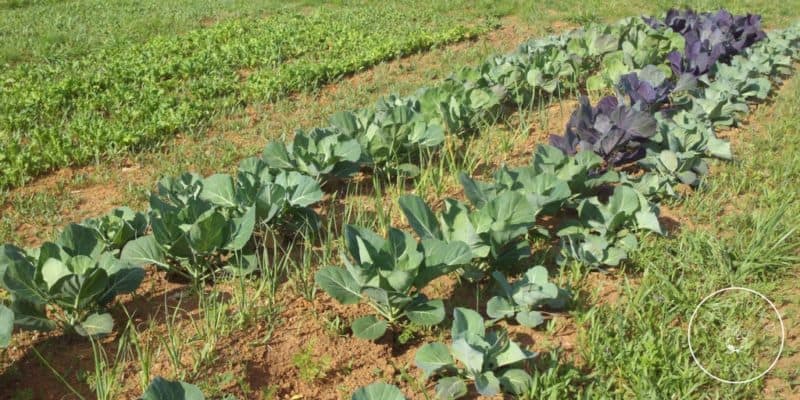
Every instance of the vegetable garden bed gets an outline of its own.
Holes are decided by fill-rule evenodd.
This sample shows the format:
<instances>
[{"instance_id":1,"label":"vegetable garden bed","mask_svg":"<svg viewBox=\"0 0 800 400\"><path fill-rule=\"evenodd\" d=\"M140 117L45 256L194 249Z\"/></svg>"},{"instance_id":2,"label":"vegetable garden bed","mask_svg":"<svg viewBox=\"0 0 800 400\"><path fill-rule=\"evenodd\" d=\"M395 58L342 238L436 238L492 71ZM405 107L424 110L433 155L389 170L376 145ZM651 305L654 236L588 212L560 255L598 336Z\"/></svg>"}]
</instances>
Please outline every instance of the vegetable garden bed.
<instances>
[{"instance_id":1,"label":"vegetable garden bed","mask_svg":"<svg viewBox=\"0 0 800 400\"><path fill-rule=\"evenodd\" d=\"M493 28L491 21L473 21L432 12L431 7L420 4L403 6L385 5L321 11L310 15L284 11L268 18L226 22L177 37L156 37L141 45L124 48L111 48L79 59L43 64L23 64L4 70L0 77L0 163L0 187L17 186L44 172L61 167L84 164L112 155L158 145L178 133L200 133L212 117L221 111L236 108L246 101L267 101L301 90L308 90L386 60L432 47L469 38Z\"/></svg>"},{"instance_id":2,"label":"vegetable garden bed","mask_svg":"<svg viewBox=\"0 0 800 400\"><path fill-rule=\"evenodd\" d=\"M291 143L270 143L261 156L242 161L236 174L186 175L160 180L145 216L126 209L101 219L70 225L56 242L31 251L4 245L0 262L4 285L14 297L2 311L6 340L12 326L41 329L57 327L90 337L113 332L113 322L104 307L117 294L134 290L143 277L142 266L152 265L192 284L197 294L206 293L205 285L219 281L231 286L254 279L258 290L242 289L239 300L262 294L269 304L284 270L295 288L312 300L316 294L308 262L316 256L323 267L314 274L317 286L342 305L362 304L354 311L333 304L332 330L403 352L409 338L444 341L423 345L413 353L414 364L425 374L421 380L405 377L413 372L391 365L404 383L405 394L424 392L426 378L436 379L435 393L444 398L458 398L470 392L490 396L502 393L534 397L541 375L531 362L535 355L510 339L502 319L533 328L578 301L568 289L549 282L548 268L603 270L624 263L643 241L663 232L657 202L680 196L676 186L697 187L708 172L707 158L732 158L730 146L715 135L715 128L733 126L749 111L748 104L763 101L790 70L798 55L799 27L764 34L756 17L671 11L664 20L631 18L614 25L593 25L570 33L527 42L511 55L495 57L478 67L459 71L440 85L407 97L385 96L373 108L334 114L329 126L298 133ZM411 229L395 229L379 210L344 209L346 225L337 222L333 194L322 191L334 182L369 176L378 192L384 183L422 176L424 171L447 157L446 138L481 134L481 128L512 110L534 107L559 96L616 92L595 103L583 96L564 133L535 148L529 165L499 168L488 183L459 175L467 202L439 198L433 207L420 197L402 196L398 203ZM495 297L441 301L435 282L441 285L500 289ZM355 391L354 399L404 398L399 390L380 382ZM328 369L324 358L310 351L298 360L312 366L311 379ZM200 295L205 322L218 296ZM452 315L450 335L441 326ZM448 167L464 162L453 156ZM478 310L451 306L467 303Z\"/></svg>"}]
</instances>

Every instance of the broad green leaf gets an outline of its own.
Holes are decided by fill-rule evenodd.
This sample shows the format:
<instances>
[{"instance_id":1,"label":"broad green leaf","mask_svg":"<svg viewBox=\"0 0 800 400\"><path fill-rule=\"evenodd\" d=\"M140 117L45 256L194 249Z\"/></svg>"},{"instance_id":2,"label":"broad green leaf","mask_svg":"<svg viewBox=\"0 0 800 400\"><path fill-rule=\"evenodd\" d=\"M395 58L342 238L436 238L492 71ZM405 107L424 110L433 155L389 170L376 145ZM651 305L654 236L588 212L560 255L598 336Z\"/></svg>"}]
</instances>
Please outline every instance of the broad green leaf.
<instances>
[{"instance_id":1,"label":"broad green leaf","mask_svg":"<svg viewBox=\"0 0 800 400\"><path fill-rule=\"evenodd\" d=\"M476 109L487 109L493 107L498 104L498 99L493 92L485 90L472 90L470 93L470 102L472 107Z\"/></svg>"},{"instance_id":2,"label":"broad green leaf","mask_svg":"<svg viewBox=\"0 0 800 400\"><path fill-rule=\"evenodd\" d=\"M494 319L501 319L510 317L514 316L515 310L514 306L504 297L498 296L494 296L487 302L486 311L487 315Z\"/></svg>"},{"instance_id":3,"label":"broad green leaf","mask_svg":"<svg viewBox=\"0 0 800 400\"><path fill-rule=\"evenodd\" d=\"M444 236L447 242L460 241L465 243L469 246L473 258L480 258L488 256L490 249L485 240L480 237L470 219L470 212L464 204L452 199L445 199L445 209L441 216L445 226Z\"/></svg>"},{"instance_id":4,"label":"broad green leaf","mask_svg":"<svg viewBox=\"0 0 800 400\"><path fill-rule=\"evenodd\" d=\"M605 259L601 259L602 263L606 265L613 266L619 265L621 261L627 258L627 253L624 249L617 247L609 247L606 251Z\"/></svg>"},{"instance_id":5,"label":"broad green leaf","mask_svg":"<svg viewBox=\"0 0 800 400\"><path fill-rule=\"evenodd\" d=\"M549 273L547 269L542 266L538 265L531 268L525 273L525 277L529 282L534 283L541 285L546 284L549 280Z\"/></svg>"},{"instance_id":6,"label":"broad green leaf","mask_svg":"<svg viewBox=\"0 0 800 400\"><path fill-rule=\"evenodd\" d=\"M444 344L438 343L428 343L418 349L415 355L415 365L422 370L424 379L426 379L433 374L442 370L443 369L454 365L454 361L448 349Z\"/></svg>"},{"instance_id":7,"label":"broad green leaf","mask_svg":"<svg viewBox=\"0 0 800 400\"><path fill-rule=\"evenodd\" d=\"M496 395L500 392L500 380L496 377L492 371L488 371L475 376L475 385L477 390L481 395L489 397Z\"/></svg>"},{"instance_id":8,"label":"broad green leaf","mask_svg":"<svg viewBox=\"0 0 800 400\"><path fill-rule=\"evenodd\" d=\"M370 287L366 286L361 288L361 294L365 296L375 303L387 308L390 306L389 293L384 289L376 287Z\"/></svg>"},{"instance_id":9,"label":"broad green leaf","mask_svg":"<svg viewBox=\"0 0 800 400\"><path fill-rule=\"evenodd\" d=\"M269 222L284 209L286 201L286 189L280 185L274 184L268 184L261 187L258 192L255 199L256 213L257 219L261 222Z\"/></svg>"},{"instance_id":10,"label":"broad green leaf","mask_svg":"<svg viewBox=\"0 0 800 400\"><path fill-rule=\"evenodd\" d=\"M96 267L97 263L96 259L81 255L78 255L68 260L67 264L70 270L74 273L80 275L86 274L89 270ZM97 259L103 257L102 253Z\"/></svg>"},{"instance_id":11,"label":"broad green leaf","mask_svg":"<svg viewBox=\"0 0 800 400\"><path fill-rule=\"evenodd\" d=\"M227 220L225 216L215 210L206 214L190 227L188 234L189 242L192 248L195 252L206 253L211 253L223 247L225 243L228 232Z\"/></svg>"},{"instance_id":12,"label":"broad green leaf","mask_svg":"<svg viewBox=\"0 0 800 400\"><path fill-rule=\"evenodd\" d=\"M164 268L170 268L166 260L165 253L153 235L147 235L134 240L127 243L120 253L120 260L134 265L143 266L151 264Z\"/></svg>"},{"instance_id":13,"label":"broad green leaf","mask_svg":"<svg viewBox=\"0 0 800 400\"><path fill-rule=\"evenodd\" d=\"M99 256L105 249L105 245L100 238L97 230L81 225L72 223L68 225L61 233L56 243L64 248L64 250L72 256L83 255L95 258Z\"/></svg>"},{"instance_id":14,"label":"broad green leaf","mask_svg":"<svg viewBox=\"0 0 800 400\"><path fill-rule=\"evenodd\" d=\"M6 348L9 344L13 329L14 321L14 312L1 303L0 305L0 348Z\"/></svg>"},{"instance_id":15,"label":"broad green leaf","mask_svg":"<svg viewBox=\"0 0 800 400\"><path fill-rule=\"evenodd\" d=\"M116 295L126 293L134 292L140 285L145 275L145 270L141 267L115 260L116 265L122 265L123 267L117 270L109 276L109 284L104 294L96 301L100 304L105 304L112 300Z\"/></svg>"},{"instance_id":16,"label":"broad green leaf","mask_svg":"<svg viewBox=\"0 0 800 400\"><path fill-rule=\"evenodd\" d=\"M406 398L400 390L395 386L380 382L376 382L364 387L362 387L355 391L352 396L352 400L406 400Z\"/></svg>"},{"instance_id":17,"label":"broad green leaf","mask_svg":"<svg viewBox=\"0 0 800 400\"><path fill-rule=\"evenodd\" d=\"M200 198L213 204L228 208L234 208L238 206L238 204L236 200L233 177L227 174L215 174L203 179L202 190L200 193Z\"/></svg>"},{"instance_id":18,"label":"broad green leaf","mask_svg":"<svg viewBox=\"0 0 800 400\"><path fill-rule=\"evenodd\" d=\"M390 228L389 233L387 246L383 249L382 256L386 256L386 260L376 259L375 263L379 268L379 273L386 278L387 283L398 292L407 292L412 286L424 259L424 254L419 249L419 244L411 234L395 228Z\"/></svg>"},{"instance_id":19,"label":"broad green leaf","mask_svg":"<svg viewBox=\"0 0 800 400\"><path fill-rule=\"evenodd\" d=\"M204 396L198 387L184 382L176 381L168 381L160 377L156 377L150 384L142 396L140 400L205 400Z\"/></svg>"},{"instance_id":20,"label":"broad green leaf","mask_svg":"<svg viewBox=\"0 0 800 400\"><path fill-rule=\"evenodd\" d=\"M558 295L558 288L554 284L546 282L542 284L538 283L529 282L529 279L525 278L515 284L517 289L512 297L516 303L522 306L530 308L540 304L545 300L553 298Z\"/></svg>"},{"instance_id":21,"label":"broad green leaf","mask_svg":"<svg viewBox=\"0 0 800 400\"><path fill-rule=\"evenodd\" d=\"M106 313L101 314L95 313L90 315L82 322L74 327L77 333L82 336L93 336L109 334L113 331L113 320L110 314Z\"/></svg>"},{"instance_id":22,"label":"broad green leaf","mask_svg":"<svg viewBox=\"0 0 800 400\"><path fill-rule=\"evenodd\" d=\"M730 142L720 139L712 135L708 140L707 145L708 152L713 156L722 159L728 160L732 159L732 154L731 149Z\"/></svg>"},{"instance_id":23,"label":"broad green leaf","mask_svg":"<svg viewBox=\"0 0 800 400\"><path fill-rule=\"evenodd\" d=\"M647 210L642 210L635 213L635 217L638 228L642 229L646 229L656 233L664 234L657 216L653 211Z\"/></svg>"},{"instance_id":24,"label":"broad green leaf","mask_svg":"<svg viewBox=\"0 0 800 400\"><path fill-rule=\"evenodd\" d=\"M351 112L337 112L330 117L330 121L331 125L335 127L343 133L348 135L354 137L358 134L359 129L358 125L358 120L355 114Z\"/></svg>"},{"instance_id":25,"label":"broad green leaf","mask_svg":"<svg viewBox=\"0 0 800 400\"><path fill-rule=\"evenodd\" d=\"M48 289L50 289L62 278L72 274L72 271L68 268L66 264L59 260L51 258L44 263L41 269L42 278L47 285Z\"/></svg>"},{"instance_id":26,"label":"broad green leaf","mask_svg":"<svg viewBox=\"0 0 800 400\"><path fill-rule=\"evenodd\" d=\"M410 225L421 238L429 238L442 239L442 234L437 219L426 203L418 196L409 195L404 195L399 198L398 202L401 209Z\"/></svg>"},{"instance_id":27,"label":"broad green leaf","mask_svg":"<svg viewBox=\"0 0 800 400\"><path fill-rule=\"evenodd\" d=\"M241 250L249 242L252 237L256 221L256 207L254 206L249 208L241 217L232 219L230 231L231 235L225 247L226 249L236 251Z\"/></svg>"},{"instance_id":28,"label":"broad green leaf","mask_svg":"<svg viewBox=\"0 0 800 400\"><path fill-rule=\"evenodd\" d=\"M543 323L544 319L541 313L537 311L528 310L524 310L517 313L516 320L522 325L529 327L535 327Z\"/></svg>"},{"instance_id":29,"label":"broad green leaf","mask_svg":"<svg viewBox=\"0 0 800 400\"><path fill-rule=\"evenodd\" d=\"M319 185L318 182L311 177L294 172L291 172L288 178L290 183L294 188L291 190L288 202L294 206L307 207L322 200L323 194Z\"/></svg>"},{"instance_id":30,"label":"broad green leaf","mask_svg":"<svg viewBox=\"0 0 800 400\"><path fill-rule=\"evenodd\" d=\"M49 331L56 328L56 324L47 318L44 304L34 304L23 299L18 298L12 303L10 308L14 314L14 324L23 329L30 330L45 331Z\"/></svg>"},{"instance_id":31,"label":"broad green leaf","mask_svg":"<svg viewBox=\"0 0 800 400\"><path fill-rule=\"evenodd\" d=\"M411 322L419 325L428 326L436 325L442 322L445 317L445 310L444 305L441 299L436 299L423 302L413 302L409 304L405 311L405 314Z\"/></svg>"},{"instance_id":32,"label":"broad green leaf","mask_svg":"<svg viewBox=\"0 0 800 400\"><path fill-rule=\"evenodd\" d=\"M435 147L440 145L445 139L443 127L433 121L426 125L424 122L420 121L413 126L412 133L408 138L410 142L418 144L423 147Z\"/></svg>"},{"instance_id":33,"label":"broad green leaf","mask_svg":"<svg viewBox=\"0 0 800 400\"><path fill-rule=\"evenodd\" d=\"M368 229L349 224L344 225L344 233L345 243L349 253L359 264L365 261L361 258L367 254L362 254L362 248L368 249L366 253L375 254L385 246L386 241L380 236ZM361 245L359 239L363 242Z\"/></svg>"},{"instance_id":34,"label":"broad green leaf","mask_svg":"<svg viewBox=\"0 0 800 400\"><path fill-rule=\"evenodd\" d=\"M373 315L362 317L354 320L351 327L354 335L360 339L369 340L376 340L384 335L388 326L387 322Z\"/></svg>"},{"instance_id":35,"label":"broad green leaf","mask_svg":"<svg viewBox=\"0 0 800 400\"><path fill-rule=\"evenodd\" d=\"M336 156L343 160L349 161L355 163L360 159L361 155L361 147L357 140L348 138L349 139L340 140L348 136L339 136L340 141L335 145L335 152Z\"/></svg>"},{"instance_id":36,"label":"broad green leaf","mask_svg":"<svg viewBox=\"0 0 800 400\"><path fill-rule=\"evenodd\" d=\"M482 208L491 199L487 197L485 192L482 187L482 184L472 179L465 173L461 172L459 175L459 180L463 188L465 194L471 203L477 208Z\"/></svg>"},{"instance_id":37,"label":"broad green leaf","mask_svg":"<svg viewBox=\"0 0 800 400\"><path fill-rule=\"evenodd\" d=\"M458 339L454 339L451 347L453 355L463 364L471 375L475 376L481 372L483 368L484 356L483 352L470 345L464 337L459 337Z\"/></svg>"},{"instance_id":38,"label":"broad green leaf","mask_svg":"<svg viewBox=\"0 0 800 400\"><path fill-rule=\"evenodd\" d=\"M425 239L422 241L425 258L425 263L426 267L448 266L459 266L470 262L472 258L472 253L469 247L466 243L459 241L454 241L449 243L436 239Z\"/></svg>"},{"instance_id":39,"label":"broad green leaf","mask_svg":"<svg viewBox=\"0 0 800 400\"><path fill-rule=\"evenodd\" d=\"M669 150L662 150L659 156L661 163L671 172L675 172L678 168L678 160L677 156L673 151Z\"/></svg>"},{"instance_id":40,"label":"broad green leaf","mask_svg":"<svg viewBox=\"0 0 800 400\"><path fill-rule=\"evenodd\" d=\"M262 159L269 167L274 169L291 170L295 168L291 155L288 152L285 145L280 141L273 141L267 144L262 154Z\"/></svg>"},{"instance_id":41,"label":"broad green leaf","mask_svg":"<svg viewBox=\"0 0 800 400\"><path fill-rule=\"evenodd\" d=\"M468 394L468 389L466 383L461 378L455 377L446 377L439 380L435 388L437 399L446 400L452 400L460 398Z\"/></svg>"},{"instance_id":42,"label":"broad green leaf","mask_svg":"<svg viewBox=\"0 0 800 400\"><path fill-rule=\"evenodd\" d=\"M544 172L543 167L545 165L561 165L566 158L565 154L560 149L548 144L540 144L535 147L532 165L540 172Z\"/></svg>"},{"instance_id":43,"label":"broad green leaf","mask_svg":"<svg viewBox=\"0 0 800 400\"><path fill-rule=\"evenodd\" d=\"M646 65L637 74L639 79L645 81L649 83L654 87L659 85L664 82L667 78L666 73L661 69L653 65Z\"/></svg>"},{"instance_id":44,"label":"broad green leaf","mask_svg":"<svg viewBox=\"0 0 800 400\"><path fill-rule=\"evenodd\" d=\"M499 377L500 384L504 391L510 393L520 396L529 392L533 384L532 378L530 376L527 372L521 369L508 369L501 373Z\"/></svg>"},{"instance_id":45,"label":"broad green leaf","mask_svg":"<svg viewBox=\"0 0 800 400\"><path fill-rule=\"evenodd\" d=\"M425 261L424 262L424 267L420 269L414 280L414 286L418 288L422 288L428 285L432 280L456 270L460 266L468 263L472 258L472 253L467 244L459 241L448 243L435 239L424 239L422 243Z\"/></svg>"},{"instance_id":46,"label":"broad green leaf","mask_svg":"<svg viewBox=\"0 0 800 400\"><path fill-rule=\"evenodd\" d=\"M3 287L3 277L6 269L12 264L19 264L30 265L31 263L27 259L24 251L16 246L10 245L0 245L0 287Z\"/></svg>"},{"instance_id":47,"label":"broad green leaf","mask_svg":"<svg viewBox=\"0 0 800 400\"><path fill-rule=\"evenodd\" d=\"M475 212L476 216L481 216L491 222L488 230L494 243L497 245L503 246L523 235L535 224L536 218L536 210L533 209L525 196L517 192L507 191L502 193L487 203L486 207L480 209Z\"/></svg>"},{"instance_id":48,"label":"broad green leaf","mask_svg":"<svg viewBox=\"0 0 800 400\"><path fill-rule=\"evenodd\" d=\"M98 300L106 290L108 286L109 280L105 270L97 268L84 275L70 275L63 278L57 282L50 291L58 299L60 304L66 303L69 307L74 307L79 310Z\"/></svg>"},{"instance_id":49,"label":"broad green leaf","mask_svg":"<svg viewBox=\"0 0 800 400\"><path fill-rule=\"evenodd\" d=\"M347 270L335 267L326 267L319 270L315 276L315 280L320 287L333 298L343 304L357 304L361 298L361 288L348 272Z\"/></svg>"},{"instance_id":50,"label":"broad green leaf","mask_svg":"<svg viewBox=\"0 0 800 400\"><path fill-rule=\"evenodd\" d=\"M484 319L475 311L469 309L457 307L455 308L453 313L454 317L451 333L453 340L465 337L469 334L471 334L482 337L485 335Z\"/></svg>"},{"instance_id":51,"label":"broad green leaf","mask_svg":"<svg viewBox=\"0 0 800 400\"><path fill-rule=\"evenodd\" d=\"M253 253L243 252L235 252L228 261L228 265L223 267L224 270L236 277L246 276L256 271L260 267L259 258Z\"/></svg>"},{"instance_id":52,"label":"broad green leaf","mask_svg":"<svg viewBox=\"0 0 800 400\"><path fill-rule=\"evenodd\" d=\"M516 343L510 340L504 350L498 354L495 354L490 361L498 368L512 365L531 358L537 354L535 353L524 350Z\"/></svg>"},{"instance_id":53,"label":"broad green leaf","mask_svg":"<svg viewBox=\"0 0 800 400\"><path fill-rule=\"evenodd\" d=\"M8 265L3 277L3 281L6 288L18 299L23 299L36 304L43 304L48 302L43 291L38 285L35 279L35 270L33 266L27 263L18 262Z\"/></svg>"},{"instance_id":54,"label":"broad green leaf","mask_svg":"<svg viewBox=\"0 0 800 400\"><path fill-rule=\"evenodd\" d=\"M608 206L609 210L615 213L624 213L627 215L631 215L640 209L640 200L639 195L636 190L628 186L622 186L617 186L614 190L613 194L609 197Z\"/></svg>"},{"instance_id":55,"label":"broad green leaf","mask_svg":"<svg viewBox=\"0 0 800 400\"><path fill-rule=\"evenodd\" d=\"M502 291L502 293L505 297L510 298L513 294L514 290L512 286L508 282L505 276L502 272L498 271L493 271L491 274L492 278L496 281L499 287Z\"/></svg>"},{"instance_id":56,"label":"broad green leaf","mask_svg":"<svg viewBox=\"0 0 800 400\"><path fill-rule=\"evenodd\" d=\"M594 91L599 91L605 89L607 86L605 78L602 75L598 74L597 75L593 75L587 78L586 82L586 86L587 90Z\"/></svg>"},{"instance_id":57,"label":"broad green leaf","mask_svg":"<svg viewBox=\"0 0 800 400\"><path fill-rule=\"evenodd\" d=\"M678 179L683 183L690 186L695 186L697 182L698 178L697 174L695 172L691 171L682 171L677 174Z\"/></svg>"}]
</instances>

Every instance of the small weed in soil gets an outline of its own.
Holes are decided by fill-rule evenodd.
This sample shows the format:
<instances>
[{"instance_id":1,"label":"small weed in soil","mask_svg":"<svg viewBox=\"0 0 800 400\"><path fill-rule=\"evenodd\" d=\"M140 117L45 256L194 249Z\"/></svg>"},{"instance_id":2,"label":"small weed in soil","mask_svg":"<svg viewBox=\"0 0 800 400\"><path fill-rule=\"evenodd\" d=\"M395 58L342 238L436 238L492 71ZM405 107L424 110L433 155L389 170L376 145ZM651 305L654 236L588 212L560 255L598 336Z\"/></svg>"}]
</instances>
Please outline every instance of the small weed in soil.
<instances>
[{"instance_id":1,"label":"small weed in soil","mask_svg":"<svg viewBox=\"0 0 800 400\"><path fill-rule=\"evenodd\" d=\"M328 354L321 357L314 357L314 343L310 341L305 348L292 356L292 363L298 370L300 378L307 383L312 383L317 380L321 380L325 378L330 370L332 361L331 357Z\"/></svg>"}]
</instances>

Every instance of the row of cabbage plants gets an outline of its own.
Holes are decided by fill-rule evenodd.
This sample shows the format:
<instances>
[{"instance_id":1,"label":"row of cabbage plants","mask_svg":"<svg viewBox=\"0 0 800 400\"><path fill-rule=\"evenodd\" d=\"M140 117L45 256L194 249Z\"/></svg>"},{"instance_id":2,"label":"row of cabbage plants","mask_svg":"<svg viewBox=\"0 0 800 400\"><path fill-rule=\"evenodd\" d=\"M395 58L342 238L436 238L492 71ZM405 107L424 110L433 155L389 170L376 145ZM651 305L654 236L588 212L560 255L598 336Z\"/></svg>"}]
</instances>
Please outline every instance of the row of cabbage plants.
<instances>
[{"instance_id":1,"label":"row of cabbage plants","mask_svg":"<svg viewBox=\"0 0 800 400\"><path fill-rule=\"evenodd\" d=\"M562 261L571 258L594 266L617 265L636 244L636 231L644 229L660 233L656 207L647 200L676 194L672 188L677 183L696 185L707 171L706 158L731 158L729 145L714 136L714 127L735 125L748 112L748 104L762 102L790 71L799 54L800 26L772 33L767 41L757 25L758 17L671 11L663 22L648 20L653 25L665 24L686 37L686 52L669 54L672 76L653 65L620 77L617 96L605 97L593 108L585 97L571 118L565 136L552 136L552 146L539 146L530 166L512 169L501 168L490 183L478 183L462 175L465 193L475 209L470 213L464 205L448 198L441 213L435 214L419 198L403 197L399 203L413 229L422 240L421 248L434 239L473 250L473 258L459 267L468 279L475 268L488 267L498 284L498 296L491 297L485 308L491 322L512 317L522 325L535 326L543 322L542 309L555 310L565 307L565 291L549 282L547 270L536 265L513 283L506 282L503 269L517 264L531 253L524 236L548 232L535 224L538 216L578 216L563 223L556 234L560 239ZM521 367L535 355L509 340L507 332L500 327L488 331L482 316L477 311L455 308L450 346L440 343L426 344L417 351L415 361L426 379L435 376L437 398L456 399L468 394L467 382L473 382L477 392L488 397L502 392L521 396L532 390L531 376ZM419 286L395 296L397 274L409 271L403 266L362 260L371 243L359 240L359 246L350 254L357 262L347 264L345 270L332 267L319 271L319 286L342 303L364 299L377 309L399 298L414 306L404 316L414 323L426 323L413 314L420 313L417 304L428 305L428 316L436 315L441 323L446 311L433 306L438 300L425 299ZM405 398L400 390L381 382L356 390L352 399ZM369 339L379 323L369 316L354 321L353 334ZM565 160L573 166L562 169L551 168L548 159ZM352 291L350 298L341 298L343 286ZM343 279L336 281L329 278L337 269ZM640 166L637 178L625 172ZM497 247L508 250L498 258ZM431 256L438 260L445 251ZM420 264L426 266L425 253Z\"/></svg>"},{"instance_id":2,"label":"row of cabbage plants","mask_svg":"<svg viewBox=\"0 0 800 400\"><path fill-rule=\"evenodd\" d=\"M161 179L150 198L150 209L144 214L121 208L100 219L69 225L59 239L28 251L9 244L0 249L0 271L2 286L12 295L9 307L0 305L0 344L7 344L13 324L23 329L48 330L59 328L87 335L111 333L113 322L105 309L116 294L134 291L143 277L142 266L152 264L198 283L223 272L244 273L258 269L257 242L269 230L318 229L319 221L311 207L324 197L319 184L332 177L348 178L361 169L378 169L392 173L412 174L419 169L420 153L434 151L444 142L444 134L475 134L480 122L498 118L500 113L538 101L546 101L578 89L591 71L600 70L604 56L631 48L641 49L641 54L625 64L632 69L679 47L683 39L669 30L652 28L639 19L629 18L613 26L597 25L588 29L528 42L510 55L494 57L479 66L459 71L437 87L420 89L414 96L401 97L392 95L381 99L373 108L335 114L330 118L330 126L297 133L291 143L274 142L268 145L262 155L242 161L235 175L221 174L203 177L191 173ZM112 276L120 270L131 271L121 287ZM57 315L55 322L47 316Z\"/></svg>"}]
</instances>

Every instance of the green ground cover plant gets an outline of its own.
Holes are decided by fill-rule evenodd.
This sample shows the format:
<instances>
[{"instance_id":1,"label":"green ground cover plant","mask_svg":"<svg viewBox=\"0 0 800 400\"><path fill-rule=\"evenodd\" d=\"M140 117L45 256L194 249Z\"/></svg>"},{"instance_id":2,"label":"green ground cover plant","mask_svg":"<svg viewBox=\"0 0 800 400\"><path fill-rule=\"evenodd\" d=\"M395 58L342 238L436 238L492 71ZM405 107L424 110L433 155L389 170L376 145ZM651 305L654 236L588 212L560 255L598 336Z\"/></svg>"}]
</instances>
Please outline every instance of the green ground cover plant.
<instances>
[{"instance_id":1,"label":"green ground cover plant","mask_svg":"<svg viewBox=\"0 0 800 400\"><path fill-rule=\"evenodd\" d=\"M82 164L133 149L155 146L178 133L190 134L202 131L212 117L221 111L239 107L246 101L267 101L294 91L308 89L385 60L440 44L461 40L489 30L493 25L484 20L473 21L434 13L421 2L415 5L377 5L347 8L334 11L323 9L310 15L289 11L278 12L275 16L229 21L174 37L160 36L130 47L113 47L75 60L41 64L24 64L1 71L0 117L0 183L3 187L19 185L37 174L59 167Z\"/></svg>"}]
</instances>

